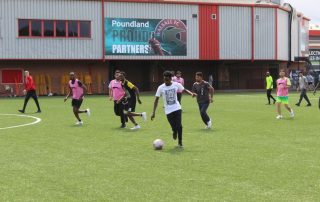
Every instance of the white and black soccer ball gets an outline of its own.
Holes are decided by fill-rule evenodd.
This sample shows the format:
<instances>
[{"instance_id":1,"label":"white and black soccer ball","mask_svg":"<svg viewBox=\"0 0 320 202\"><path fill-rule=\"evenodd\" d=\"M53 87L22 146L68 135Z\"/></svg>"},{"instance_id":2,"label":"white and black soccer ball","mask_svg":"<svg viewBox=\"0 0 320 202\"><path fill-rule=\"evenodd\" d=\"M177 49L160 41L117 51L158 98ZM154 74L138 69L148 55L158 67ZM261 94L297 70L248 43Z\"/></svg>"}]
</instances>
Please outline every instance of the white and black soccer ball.
<instances>
[{"instance_id":1,"label":"white and black soccer ball","mask_svg":"<svg viewBox=\"0 0 320 202\"><path fill-rule=\"evenodd\" d=\"M153 146L155 150L162 150L164 146L164 141L160 139L157 139L153 141Z\"/></svg>"}]
</instances>

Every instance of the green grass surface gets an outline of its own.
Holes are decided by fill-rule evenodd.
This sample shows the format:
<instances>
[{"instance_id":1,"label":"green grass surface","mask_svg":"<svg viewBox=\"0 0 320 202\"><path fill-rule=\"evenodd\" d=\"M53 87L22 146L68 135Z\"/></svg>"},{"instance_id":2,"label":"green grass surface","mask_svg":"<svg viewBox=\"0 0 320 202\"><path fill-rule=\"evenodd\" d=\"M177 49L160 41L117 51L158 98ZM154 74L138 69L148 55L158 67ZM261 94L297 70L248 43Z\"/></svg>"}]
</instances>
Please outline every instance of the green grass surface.
<instances>
[{"instance_id":1,"label":"green grass surface","mask_svg":"<svg viewBox=\"0 0 320 202\"><path fill-rule=\"evenodd\" d=\"M286 111L284 120L276 120L275 106L266 106L265 94L217 94L208 112L214 121L214 130L205 131L194 98L183 96L184 150L175 148L176 144L172 139L171 132L162 108L161 100L155 121L143 123L138 119L142 127L140 131L133 132L128 129L119 129L120 123L119 118L113 115L113 104L104 97L87 97L82 108L91 107L92 117L82 116L85 124L81 127L74 127L75 119L71 111L70 101L65 105L62 98L40 98L43 114L28 114L42 118L42 122L36 125L0 131L0 201L320 201L320 163L319 118L320 112L317 106L317 98L310 95L313 104L312 108L294 107L296 116L292 121ZM0 99L0 114L16 114L23 103L23 99ZM32 119L18 117L0 116L0 128L32 122ZM142 96L143 104L138 106L137 111L146 111L150 115L153 103L153 96ZM152 141L157 138L165 140L165 148L161 151L152 150ZM31 100L27 109L27 113L36 111L33 100ZM291 105L296 102L298 95L293 93L290 98Z\"/></svg>"}]
</instances>

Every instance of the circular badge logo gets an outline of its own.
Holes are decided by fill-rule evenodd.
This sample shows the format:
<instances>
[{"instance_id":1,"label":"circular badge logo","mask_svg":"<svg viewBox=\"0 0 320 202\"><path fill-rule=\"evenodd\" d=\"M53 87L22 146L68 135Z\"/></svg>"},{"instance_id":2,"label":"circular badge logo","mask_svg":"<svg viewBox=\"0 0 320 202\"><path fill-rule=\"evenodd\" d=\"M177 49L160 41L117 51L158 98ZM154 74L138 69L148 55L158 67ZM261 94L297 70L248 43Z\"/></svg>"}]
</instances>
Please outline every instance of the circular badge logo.
<instances>
[{"instance_id":1,"label":"circular badge logo","mask_svg":"<svg viewBox=\"0 0 320 202\"><path fill-rule=\"evenodd\" d=\"M171 44L180 47L185 46L187 41L187 30L186 26L184 22L180 20L170 19L165 19L160 21L156 27L155 32L155 36L161 41L159 42Z\"/></svg>"}]
</instances>

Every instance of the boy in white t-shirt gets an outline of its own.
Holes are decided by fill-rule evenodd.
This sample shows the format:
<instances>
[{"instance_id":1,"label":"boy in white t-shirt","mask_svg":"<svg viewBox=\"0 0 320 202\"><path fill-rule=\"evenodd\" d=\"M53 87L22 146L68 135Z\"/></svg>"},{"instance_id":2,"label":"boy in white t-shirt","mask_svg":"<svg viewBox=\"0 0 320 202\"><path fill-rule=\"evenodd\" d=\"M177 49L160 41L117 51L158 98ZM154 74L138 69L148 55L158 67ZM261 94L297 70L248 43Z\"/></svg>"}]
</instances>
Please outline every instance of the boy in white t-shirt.
<instances>
[{"instance_id":1,"label":"boy in white t-shirt","mask_svg":"<svg viewBox=\"0 0 320 202\"><path fill-rule=\"evenodd\" d=\"M164 80L164 84L160 85L157 90L155 97L153 112L151 116L151 120L155 119L155 114L160 96L162 96L163 97L165 113L167 116L168 122L170 123L173 133L173 139L176 140L178 136L178 145L181 149L183 147L182 140L182 134L181 113L181 106L177 98L177 92L180 91L185 91L189 94L193 96L195 96L195 94L194 94L188 90L185 89L181 84L176 82L172 82L172 73L169 71L165 71L163 74Z\"/></svg>"}]
</instances>

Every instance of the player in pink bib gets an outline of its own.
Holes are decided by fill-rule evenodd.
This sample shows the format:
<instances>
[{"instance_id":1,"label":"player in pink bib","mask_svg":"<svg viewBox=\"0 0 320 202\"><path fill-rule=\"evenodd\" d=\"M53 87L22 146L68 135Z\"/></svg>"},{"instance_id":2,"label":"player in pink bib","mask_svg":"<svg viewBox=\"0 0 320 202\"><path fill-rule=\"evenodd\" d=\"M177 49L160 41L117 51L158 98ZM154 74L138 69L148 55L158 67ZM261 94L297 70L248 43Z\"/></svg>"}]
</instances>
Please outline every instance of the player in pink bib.
<instances>
[{"instance_id":1,"label":"player in pink bib","mask_svg":"<svg viewBox=\"0 0 320 202\"><path fill-rule=\"evenodd\" d=\"M177 71L176 74L175 78L174 76L172 80L174 82L180 83L183 87L184 85L184 79L181 77L182 75L181 71ZM177 92L177 97L180 104L181 104L181 100L183 91L179 90Z\"/></svg>"},{"instance_id":2,"label":"player in pink bib","mask_svg":"<svg viewBox=\"0 0 320 202\"><path fill-rule=\"evenodd\" d=\"M78 121L77 120L76 125L82 125L83 123L79 116L80 113L86 113L89 117L90 115L90 109L82 110L80 110L81 105L83 101L84 94L84 90L86 90L86 86L79 80L75 78L75 74L74 72L70 72L69 77L70 75L69 88L70 89L68 94L64 100L64 102L66 102L72 92L72 102L73 112Z\"/></svg>"},{"instance_id":3,"label":"player in pink bib","mask_svg":"<svg viewBox=\"0 0 320 202\"><path fill-rule=\"evenodd\" d=\"M111 102L113 99L114 103L114 113L118 116L120 117L121 123L121 128L125 128L126 127L126 123L128 120L127 116L124 113L124 107L122 103L120 102L123 97L125 96L125 92L123 88L122 83L120 79L120 74L122 73L118 70L117 70L114 75L115 79L110 82L109 87L109 94Z\"/></svg>"},{"instance_id":4,"label":"player in pink bib","mask_svg":"<svg viewBox=\"0 0 320 202\"><path fill-rule=\"evenodd\" d=\"M288 100L289 90L288 88L291 86L290 78L289 80L286 76L285 78L285 72L284 70L280 70L279 76L281 77L276 81L277 85L277 100L276 98L277 106L277 112L278 114L276 118L278 119L282 119L283 117L281 113L281 104L284 104L285 108L289 111L290 115L290 117L294 118L294 113L292 109L290 108Z\"/></svg>"}]
</instances>

